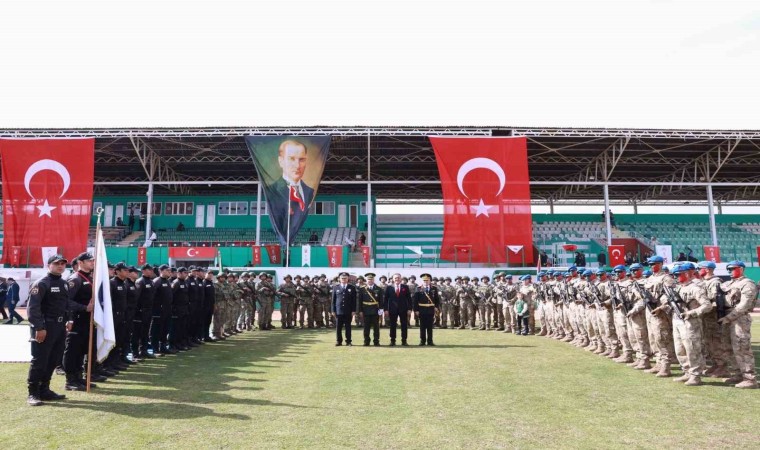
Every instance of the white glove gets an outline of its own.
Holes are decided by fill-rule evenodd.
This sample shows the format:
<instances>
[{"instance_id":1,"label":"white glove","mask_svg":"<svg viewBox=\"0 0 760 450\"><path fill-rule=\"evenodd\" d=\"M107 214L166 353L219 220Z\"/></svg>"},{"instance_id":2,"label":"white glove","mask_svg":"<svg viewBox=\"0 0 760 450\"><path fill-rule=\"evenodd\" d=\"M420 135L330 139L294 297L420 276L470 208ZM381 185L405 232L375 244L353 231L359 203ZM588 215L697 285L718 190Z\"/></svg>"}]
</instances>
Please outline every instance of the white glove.
<instances>
[{"instance_id":1,"label":"white glove","mask_svg":"<svg viewBox=\"0 0 760 450\"><path fill-rule=\"evenodd\" d=\"M384 312L382 309L378 309L378 315L381 316L385 313Z\"/></svg>"}]
</instances>

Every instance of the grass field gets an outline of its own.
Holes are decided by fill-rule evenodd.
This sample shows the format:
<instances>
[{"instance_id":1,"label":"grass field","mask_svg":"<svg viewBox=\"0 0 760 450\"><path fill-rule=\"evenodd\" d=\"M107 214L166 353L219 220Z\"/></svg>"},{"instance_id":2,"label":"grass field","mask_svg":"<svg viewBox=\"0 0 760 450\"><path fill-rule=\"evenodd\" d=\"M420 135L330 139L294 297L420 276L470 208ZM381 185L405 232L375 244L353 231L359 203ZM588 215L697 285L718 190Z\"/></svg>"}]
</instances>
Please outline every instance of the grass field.
<instances>
[{"instance_id":1,"label":"grass field","mask_svg":"<svg viewBox=\"0 0 760 450\"><path fill-rule=\"evenodd\" d=\"M183 354L141 363L110 382L102 383L95 394L67 393L70 399L36 408L25 405L27 364L0 364L0 408L5 448L411 448L688 448L760 448L760 390L738 390L708 378L705 386L692 388L633 370L577 348L546 338L466 330L435 330L438 347L334 347L334 334L324 330L288 331L248 333ZM758 360L760 327L755 325L753 346ZM63 377L55 376L52 387L62 394ZM417 343L417 329L412 329L410 342ZM385 344L388 330L382 330Z\"/></svg>"}]
</instances>

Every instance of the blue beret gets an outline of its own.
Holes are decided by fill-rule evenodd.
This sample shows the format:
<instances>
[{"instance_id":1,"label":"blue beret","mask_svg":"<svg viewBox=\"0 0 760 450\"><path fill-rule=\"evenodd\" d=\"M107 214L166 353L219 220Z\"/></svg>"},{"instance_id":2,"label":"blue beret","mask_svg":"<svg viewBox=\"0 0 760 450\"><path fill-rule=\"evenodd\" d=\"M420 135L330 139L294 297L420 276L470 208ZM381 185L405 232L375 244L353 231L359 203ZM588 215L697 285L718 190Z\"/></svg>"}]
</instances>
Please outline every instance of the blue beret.
<instances>
[{"instance_id":1,"label":"blue beret","mask_svg":"<svg viewBox=\"0 0 760 450\"><path fill-rule=\"evenodd\" d=\"M521 280L519 281L530 280L531 278L531 276L526 274L527 275L524 275L519 278Z\"/></svg>"},{"instance_id":2,"label":"blue beret","mask_svg":"<svg viewBox=\"0 0 760 450\"><path fill-rule=\"evenodd\" d=\"M597 269L595 273L597 274L595 275L598 275L605 274L605 270L602 268L598 268L600 269Z\"/></svg>"},{"instance_id":3,"label":"blue beret","mask_svg":"<svg viewBox=\"0 0 760 450\"><path fill-rule=\"evenodd\" d=\"M655 255L648 258L647 263L649 264L660 263L664 263L664 261L663 257L658 255Z\"/></svg>"},{"instance_id":4,"label":"blue beret","mask_svg":"<svg viewBox=\"0 0 760 450\"><path fill-rule=\"evenodd\" d=\"M630 268L631 271L635 271L638 270L643 269L643 267L642 265L638 263L635 263L631 265Z\"/></svg>"},{"instance_id":5,"label":"blue beret","mask_svg":"<svg viewBox=\"0 0 760 450\"><path fill-rule=\"evenodd\" d=\"M744 262L739 260L735 260L730 262L727 264L727 269L732 269L738 267L744 268L746 267Z\"/></svg>"},{"instance_id":6,"label":"blue beret","mask_svg":"<svg viewBox=\"0 0 760 450\"><path fill-rule=\"evenodd\" d=\"M577 271L577 267L575 266L571 266L568 268L568 272Z\"/></svg>"},{"instance_id":7,"label":"blue beret","mask_svg":"<svg viewBox=\"0 0 760 450\"><path fill-rule=\"evenodd\" d=\"M652 275L653 274L651 270L646 270L643 273L643 275L644 277L648 277Z\"/></svg>"},{"instance_id":8,"label":"blue beret","mask_svg":"<svg viewBox=\"0 0 760 450\"><path fill-rule=\"evenodd\" d=\"M584 270L582 274L585 276L589 276L593 274L595 272L591 271L593 270L587 269L585 270Z\"/></svg>"},{"instance_id":9,"label":"blue beret","mask_svg":"<svg viewBox=\"0 0 760 450\"><path fill-rule=\"evenodd\" d=\"M716 268L716 264L714 262L710 261L702 261L698 263L698 267L701 268L715 269Z\"/></svg>"},{"instance_id":10,"label":"blue beret","mask_svg":"<svg viewBox=\"0 0 760 450\"><path fill-rule=\"evenodd\" d=\"M689 262L683 262L683 263L679 265L679 267L681 271L690 270L694 270L697 268L696 267L693 263Z\"/></svg>"},{"instance_id":11,"label":"blue beret","mask_svg":"<svg viewBox=\"0 0 760 450\"><path fill-rule=\"evenodd\" d=\"M615 272L625 272L626 270L626 266L621 264L614 267L613 270Z\"/></svg>"}]
</instances>

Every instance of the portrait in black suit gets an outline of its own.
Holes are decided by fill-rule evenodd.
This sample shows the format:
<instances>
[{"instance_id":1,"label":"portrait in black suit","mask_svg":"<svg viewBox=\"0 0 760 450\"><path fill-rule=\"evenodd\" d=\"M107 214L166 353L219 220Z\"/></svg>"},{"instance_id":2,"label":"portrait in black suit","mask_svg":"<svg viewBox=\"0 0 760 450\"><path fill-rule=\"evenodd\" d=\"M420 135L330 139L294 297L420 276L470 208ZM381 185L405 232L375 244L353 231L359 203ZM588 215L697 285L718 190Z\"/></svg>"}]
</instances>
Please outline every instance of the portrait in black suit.
<instances>
[{"instance_id":1,"label":"portrait in black suit","mask_svg":"<svg viewBox=\"0 0 760 450\"><path fill-rule=\"evenodd\" d=\"M336 322L336 346L341 346L343 342L343 330L345 330L345 339L348 346L352 346L351 329L351 324L356 307L357 297L357 290L356 286L348 282L349 274L345 272L340 274L339 279L339 284L332 287L332 304L331 311Z\"/></svg>"},{"instance_id":2,"label":"portrait in black suit","mask_svg":"<svg viewBox=\"0 0 760 450\"><path fill-rule=\"evenodd\" d=\"M405 284L401 283L401 274L394 274L391 282L386 285L385 292L386 318L390 328L390 345L395 346L396 338L397 320L400 319L401 327L401 337L403 346L407 346L408 324L408 319L407 312L411 310L412 305L412 301L409 287Z\"/></svg>"},{"instance_id":3,"label":"portrait in black suit","mask_svg":"<svg viewBox=\"0 0 760 450\"><path fill-rule=\"evenodd\" d=\"M270 220L281 245L293 244L309 213L309 209L315 198L329 150L330 136L248 136L246 140L264 189Z\"/></svg>"}]
</instances>

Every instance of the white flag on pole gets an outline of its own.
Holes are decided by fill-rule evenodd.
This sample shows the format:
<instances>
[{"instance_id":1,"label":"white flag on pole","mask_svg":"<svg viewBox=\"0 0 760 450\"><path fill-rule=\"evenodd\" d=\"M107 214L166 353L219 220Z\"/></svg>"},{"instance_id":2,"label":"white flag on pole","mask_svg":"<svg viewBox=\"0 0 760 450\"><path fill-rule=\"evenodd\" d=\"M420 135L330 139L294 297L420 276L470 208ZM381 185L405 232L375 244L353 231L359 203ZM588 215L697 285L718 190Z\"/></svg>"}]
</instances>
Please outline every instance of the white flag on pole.
<instances>
[{"instance_id":1,"label":"white flag on pole","mask_svg":"<svg viewBox=\"0 0 760 450\"><path fill-rule=\"evenodd\" d=\"M422 247L420 246L405 246L405 248L420 256L424 255L423 254Z\"/></svg>"},{"instance_id":2,"label":"white flag on pole","mask_svg":"<svg viewBox=\"0 0 760 450\"><path fill-rule=\"evenodd\" d=\"M311 246L309 245L303 245L302 248L302 267L311 267Z\"/></svg>"},{"instance_id":3,"label":"white flag on pole","mask_svg":"<svg viewBox=\"0 0 760 450\"><path fill-rule=\"evenodd\" d=\"M93 287L95 295L94 314L93 319L97 329L96 349L98 362L103 362L115 346L115 332L110 291L110 284L106 252L101 228L97 230L96 239L95 270L94 274Z\"/></svg>"}]
</instances>

